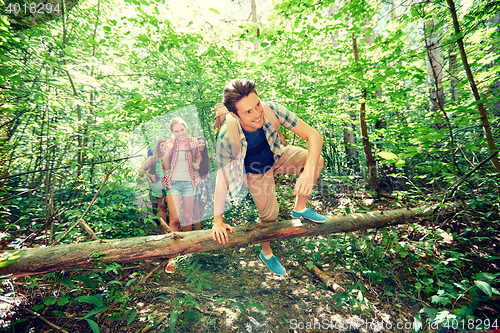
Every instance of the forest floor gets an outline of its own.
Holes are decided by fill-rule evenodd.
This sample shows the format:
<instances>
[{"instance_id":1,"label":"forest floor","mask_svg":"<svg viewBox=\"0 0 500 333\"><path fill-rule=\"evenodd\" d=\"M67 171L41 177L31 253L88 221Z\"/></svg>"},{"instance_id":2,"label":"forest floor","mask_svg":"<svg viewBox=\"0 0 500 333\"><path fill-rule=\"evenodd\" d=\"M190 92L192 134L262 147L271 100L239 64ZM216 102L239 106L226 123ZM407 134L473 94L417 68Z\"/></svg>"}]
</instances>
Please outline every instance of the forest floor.
<instances>
[{"instance_id":1,"label":"forest floor","mask_svg":"<svg viewBox=\"0 0 500 333\"><path fill-rule=\"evenodd\" d=\"M365 288L364 292L350 292L349 304L337 305L334 292L324 287L319 279L302 263L290 256L290 244L285 241L275 241L272 246L274 254L280 259L287 272L285 276L274 275L259 259L260 245L193 254L191 258L180 262L174 274L164 273L165 262L147 261L118 268L109 267L104 271L81 271L75 273L90 275L97 284L96 294L102 294L104 308L93 316L87 314L98 306L89 302L70 301L62 305L45 302L46 306L38 311L46 320L72 333L93 332L84 317L95 320L101 333L124 332L128 333L169 332L172 319L178 314L174 332L392 332L411 332L414 318L425 303L407 293L404 288L407 266L419 267L419 262L395 260L386 274L391 277L391 293L387 293L381 285L373 282L364 274L335 265L323 264L320 268L347 291L358 282ZM55 282L54 274L15 280L8 286L4 283L4 292L13 291L23 306L29 309L49 298L60 299L64 296L74 299L79 296L95 294L88 284L75 282L74 288ZM15 332L61 332L42 320L37 315L15 308L5 309L0 319L27 319L15 325ZM346 199L331 197L322 208L323 212L342 211L347 206ZM395 209L392 202L373 205L369 197L365 196L366 201L360 200L370 209ZM187 283L187 269L199 265L199 269ZM113 314L121 313L126 315L111 320ZM57 277L69 276L70 272L63 272ZM199 277L198 281L190 286L193 277ZM138 313L135 317L130 317L130 311ZM197 291L198 284L203 278L204 282ZM320 205L319 201L312 200L313 205ZM134 319L127 325L128 318ZM359 235L367 235L364 230ZM145 280L148 273L153 273Z\"/></svg>"},{"instance_id":2,"label":"forest floor","mask_svg":"<svg viewBox=\"0 0 500 333\"><path fill-rule=\"evenodd\" d=\"M274 252L280 259L287 271L285 276L275 275L260 261L255 247L233 248L207 253L194 254L192 259L202 265L198 273L210 273L206 277L211 289L204 287L198 292L195 285L190 287L180 266L174 274L166 274L163 266L143 284L138 279L128 286L136 290L127 296L129 307L134 305L138 313L136 319L128 325L123 321L105 320L106 316L121 306L119 300L106 305L111 309L99 313L96 320L102 333L127 332L162 332L169 331L171 313L176 308L171 302L176 299L184 301L186 305L178 307L179 312L191 310L198 312L201 317L197 319L184 319L180 315L175 332L301 332L326 331L353 332L395 332L376 325L383 321L406 324L404 331L410 332L414 316L419 310L419 305L405 298L398 299L383 297L384 292L374 286L366 286L370 293L363 296L370 299L373 310L362 314L352 314L346 306L335 307L337 301L331 297L334 293L322 286L318 278L298 262L290 259L288 253L279 242L274 242ZM71 302L63 306L52 305L45 308L42 313L45 318L70 332L91 332L89 325L83 320L77 321L94 308L91 304ZM28 309L35 304L40 304L43 298L48 296L54 285L51 279L40 276L36 288L21 291ZM146 261L140 266L133 266L133 270L125 269L113 279L125 285L131 279L142 277L160 266L161 262ZM324 264L323 271L334 278L336 282L347 290L354 283L360 281L360 277L345 269L337 270ZM19 325L17 332L59 332L31 314L17 313L29 320ZM76 289L62 288L71 297L93 294L90 288ZM62 311L67 317L63 317L50 311ZM251 302L258 305L250 307ZM60 296L60 291L53 295Z\"/></svg>"}]
</instances>

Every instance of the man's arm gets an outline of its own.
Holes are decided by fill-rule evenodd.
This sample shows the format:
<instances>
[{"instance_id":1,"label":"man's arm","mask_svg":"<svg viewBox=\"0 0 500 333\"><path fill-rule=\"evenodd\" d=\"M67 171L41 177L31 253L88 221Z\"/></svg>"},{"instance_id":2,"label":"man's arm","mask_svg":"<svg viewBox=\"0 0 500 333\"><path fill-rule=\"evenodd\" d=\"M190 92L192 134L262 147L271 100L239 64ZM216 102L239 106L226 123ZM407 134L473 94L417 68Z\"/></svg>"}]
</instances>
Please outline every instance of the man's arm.
<instances>
[{"instance_id":1,"label":"man's arm","mask_svg":"<svg viewBox=\"0 0 500 333\"><path fill-rule=\"evenodd\" d=\"M229 230L232 234L233 230L233 227L228 225L223 222L223 213L225 201L227 194L228 185L225 180L228 179L229 170L224 168L219 167L217 174L215 190L214 199L214 214L212 232L213 239L218 242L224 244L229 241L227 230Z\"/></svg>"},{"instance_id":2,"label":"man's arm","mask_svg":"<svg viewBox=\"0 0 500 333\"><path fill-rule=\"evenodd\" d=\"M296 126L291 131L308 142L308 156L304 165L304 169L297 181L295 185L293 195L310 195L315 185L316 180L315 177L321 152L323 141L322 136L313 128L300 119Z\"/></svg>"}]
</instances>

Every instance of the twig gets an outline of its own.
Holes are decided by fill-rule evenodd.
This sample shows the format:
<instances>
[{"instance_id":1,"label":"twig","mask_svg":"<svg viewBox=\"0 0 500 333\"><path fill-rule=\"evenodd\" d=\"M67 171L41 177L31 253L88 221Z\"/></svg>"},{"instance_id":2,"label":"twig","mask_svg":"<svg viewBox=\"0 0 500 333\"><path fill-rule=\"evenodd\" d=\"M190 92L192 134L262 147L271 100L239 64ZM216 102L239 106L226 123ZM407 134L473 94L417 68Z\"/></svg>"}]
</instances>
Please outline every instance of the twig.
<instances>
[{"instance_id":1,"label":"twig","mask_svg":"<svg viewBox=\"0 0 500 333\"><path fill-rule=\"evenodd\" d=\"M57 332L70 333L61 327L60 327L55 324L51 322L47 319L38 313L19 305L14 304L4 300L0 298L0 302L1 301L8 304L12 306L14 306L34 316L39 318L53 328L57 330L59 331Z\"/></svg>"},{"instance_id":2,"label":"twig","mask_svg":"<svg viewBox=\"0 0 500 333\"><path fill-rule=\"evenodd\" d=\"M443 203L449 198L453 196L457 188L471 175L485 164L490 160L495 157L498 153L498 151L492 154L486 159L484 160L480 163L473 169L459 179L451 186L447 189L447 191L451 188L453 189L452 190L449 195L447 195L443 198L442 203Z\"/></svg>"},{"instance_id":3,"label":"twig","mask_svg":"<svg viewBox=\"0 0 500 333\"><path fill-rule=\"evenodd\" d=\"M141 280L141 284L144 284L149 277L157 271L166 263L172 259L166 259L168 260L164 260L161 264L158 265L151 271Z\"/></svg>"},{"instance_id":4,"label":"twig","mask_svg":"<svg viewBox=\"0 0 500 333\"><path fill-rule=\"evenodd\" d=\"M345 290L339 285L330 277L325 274L322 270L315 266L314 266L309 270L313 273L320 279L324 285L335 292L335 293L340 292L345 292Z\"/></svg>"},{"instance_id":5,"label":"twig","mask_svg":"<svg viewBox=\"0 0 500 333\"><path fill-rule=\"evenodd\" d=\"M26 172L12 175L9 175L4 177L0 177L0 180L8 179L19 176L36 173L40 172L55 171L53 170L66 169L71 168L71 166L62 166L58 168L43 169ZM82 163L82 166L89 166L114 162L132 159L140 157L144 157L144 155L140 154L142 155L135 155L123 158L112 160L101 161L89 163Z\"/></svg>"},{"instance_id":6,"label":"twig","mask_svg":"<svg viewBox=\"0 0 500 333\"><path fill-rule=\"evenodd\" d=\"M498 153L498 151L492 154L487 158L481 162L473 169L459 179L452 185L447 189L445 193L452 189L449 193L450 194L444 196L443 201L442 199L441 204L444 204L449 198L453 197L454 194L458 187L470 176L490 160L495 157ZM440 208L442 207L437 206L434 211L433 215L437 210L438 214L436 218L436 222L439 219L440 215Z\"/></svg>"},{"instance_id":7,"label":"twig","mask_svg":"<svg viewBox=\"0 0 500 333\"><path fill-rule=\"evenodd\" d=\"M77 222L73 226L69 228L65 234L56 240L52 243L52 246L55 245L62 240L80 223L86 230L88 229L84 226L86 225L83 219L85 217L89 210L96 200L97 197L104 186L107 180L113 171L126 162L128 160L126 160L114 167L110 168L110 169L106 175L101 185L90 204L89 205L84 213ZM94 238L94 236L98 239L92 231L93 236ZM90 229L90 227L86 226Z\"/></svg>"}]
</instances>

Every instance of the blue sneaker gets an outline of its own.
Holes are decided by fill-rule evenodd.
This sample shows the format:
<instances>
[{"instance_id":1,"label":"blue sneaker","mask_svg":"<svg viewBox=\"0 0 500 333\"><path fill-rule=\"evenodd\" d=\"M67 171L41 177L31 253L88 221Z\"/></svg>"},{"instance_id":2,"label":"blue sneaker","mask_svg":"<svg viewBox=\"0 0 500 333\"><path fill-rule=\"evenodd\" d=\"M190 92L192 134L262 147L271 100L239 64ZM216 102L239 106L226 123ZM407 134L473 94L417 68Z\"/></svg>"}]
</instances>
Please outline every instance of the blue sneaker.
<instances>
[{"instance_id":1,"label":"blue sneaker","mask_svg":"<svg viewBox=\"0 0 500 333\"><path fill-rule=\"evenodd\" d=\"M320 223L324 223L327 219L327 217L323 215L317 213L313 210L309 208L307 208L305 212L299 213L294 210L292 212L292 218L301 218L301 217L308 220L312 222Z\"/></svg>"},{"instance_id":2,"label":"blue sneaker","mask_svg":"<svg viewBox=\"0 0 500 333\"><path fill-rule=\"evenodd\" d=\"M285 275L286 271L279 261L277 257L273 255L269 260L264 257L261 250L259 257L267 266L272 272L278 275Z\"/></svg>"}]
</instances>

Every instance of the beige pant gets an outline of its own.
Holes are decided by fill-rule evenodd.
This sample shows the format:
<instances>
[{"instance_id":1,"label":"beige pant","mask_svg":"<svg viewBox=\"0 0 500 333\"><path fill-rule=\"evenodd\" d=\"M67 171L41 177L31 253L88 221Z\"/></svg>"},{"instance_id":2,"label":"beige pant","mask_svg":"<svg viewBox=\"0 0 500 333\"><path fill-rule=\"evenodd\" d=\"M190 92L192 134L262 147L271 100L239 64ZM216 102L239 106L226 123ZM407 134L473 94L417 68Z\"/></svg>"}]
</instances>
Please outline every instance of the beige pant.
<instances>
[{"instance_id":1,"label":"beige pant","mask_svg":"<svg viewBox=\"0 0 500 333\"><path fill-rule=\"evenodd\" d=\"M247 174L247 185L259 212L260 222L272 222L276 221L279 213L279 208L275 188L274 174L298 174L302 171L308 155L308 151L302 148L293 146L282 147L280 159L274 164L270 170L263 174Z\"/></svg>"}]
</instances>

